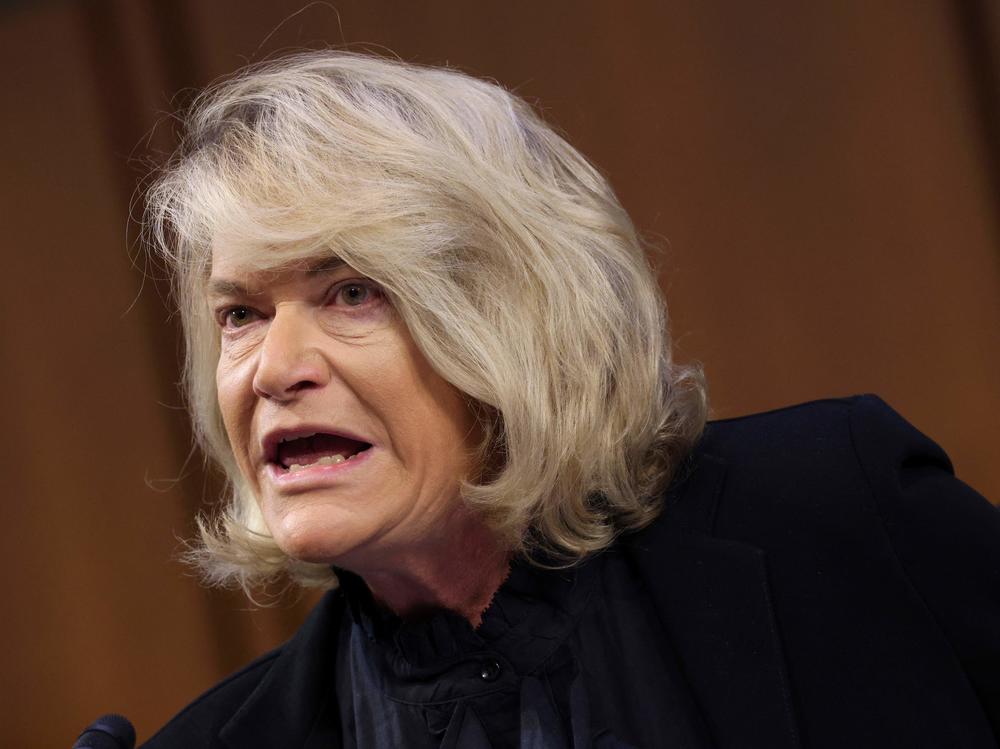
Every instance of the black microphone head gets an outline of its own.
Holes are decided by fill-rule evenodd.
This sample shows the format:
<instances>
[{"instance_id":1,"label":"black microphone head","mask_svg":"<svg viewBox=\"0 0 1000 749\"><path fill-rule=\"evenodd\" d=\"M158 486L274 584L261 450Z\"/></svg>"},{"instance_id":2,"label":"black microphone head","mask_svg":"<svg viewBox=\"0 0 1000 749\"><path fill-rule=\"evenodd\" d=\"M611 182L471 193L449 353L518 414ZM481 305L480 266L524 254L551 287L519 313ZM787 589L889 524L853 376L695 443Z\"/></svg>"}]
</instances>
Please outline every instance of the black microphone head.
<instances>
[{"instance_id":1,"label":"black microphone head","mask_svg":"<svg viewBox=\"0 0 1000 749\"><path fill-rule=\"evenodd\" d=\"M73 745L72 749L134 749L136 740L135 730L130 721L122 715L114 714L108 714L97 719L84 730Z\"/></svg>"}]
</instances>

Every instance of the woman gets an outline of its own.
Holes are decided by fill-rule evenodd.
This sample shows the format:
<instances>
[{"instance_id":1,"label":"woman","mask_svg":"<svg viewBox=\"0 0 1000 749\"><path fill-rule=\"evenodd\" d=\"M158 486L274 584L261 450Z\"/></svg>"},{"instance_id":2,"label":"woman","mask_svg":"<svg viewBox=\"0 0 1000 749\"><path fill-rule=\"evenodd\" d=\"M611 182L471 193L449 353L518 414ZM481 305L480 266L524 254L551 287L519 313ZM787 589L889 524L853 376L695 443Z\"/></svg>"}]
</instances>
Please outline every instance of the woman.
<instances>
[{"instance_id":1,"label":"woman","mask_svg":"<svg viewBox=\"0 0 1000 749\"><path fill-rule=\"evenodd\" d=\"M827 401L707 426L700 374L671 362L661 299L633 226L602 176L519 100L496 86L452 72L361 55L326 52L295 56L249 70L203 95L193 108L184 145L149 193L148 236L174 269L188 352L186 384L199 442L230 478L230 500L222 517L203 523L200 562L212 582L251 586L281 574L331 589L295 638L202 696L149 741L148 747L775 747L996 746L992 727L1000 726L1000 521L994 508L952 477L945 455L874 397Z\"/></svg>"}]
</instances>

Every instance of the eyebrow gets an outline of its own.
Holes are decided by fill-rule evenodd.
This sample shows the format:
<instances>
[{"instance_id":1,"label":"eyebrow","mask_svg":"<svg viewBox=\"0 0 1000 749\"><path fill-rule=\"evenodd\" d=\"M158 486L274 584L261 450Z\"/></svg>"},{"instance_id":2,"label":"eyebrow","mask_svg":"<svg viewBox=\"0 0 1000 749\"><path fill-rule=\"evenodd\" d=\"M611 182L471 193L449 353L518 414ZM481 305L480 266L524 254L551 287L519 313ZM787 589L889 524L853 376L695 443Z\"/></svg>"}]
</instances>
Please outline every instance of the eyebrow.
<instances>
[{"instance_id":1,"label":"eyebrow","mask_svg":"<svg viewBox=\"0 0 1000 749\"><path fill-rule=\"evenodd\" d=\"M237 281L223 278L210 278L207 291L210 296L253 296L252 292L243 284ZM345 266L346 262L338 257L326 257L307 263L302 269L293 264L287 268L291 270L300 270L310 276L323 275L335 271ZM276 271L280 272L281 268Z\"/></svg>"}]
</instances>

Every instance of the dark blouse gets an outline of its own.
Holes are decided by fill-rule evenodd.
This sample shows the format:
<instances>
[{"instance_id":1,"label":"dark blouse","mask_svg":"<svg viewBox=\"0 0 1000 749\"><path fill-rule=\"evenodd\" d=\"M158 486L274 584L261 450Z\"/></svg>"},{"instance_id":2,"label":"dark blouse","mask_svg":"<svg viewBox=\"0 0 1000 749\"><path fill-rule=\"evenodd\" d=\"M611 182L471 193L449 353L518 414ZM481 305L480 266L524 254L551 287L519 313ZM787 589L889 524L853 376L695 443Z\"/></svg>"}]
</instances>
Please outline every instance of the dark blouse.
<instances>
[{"instance_id":1,"label":"dark blouse","mask_svg":"<svg viewBox=\"0 0 1000 749\"><path fill-rule=\"evenodd\" d=\"M706 745L704 725L690 717L698 715L656 613L625 557L613 550L570 570L543 569L517 562L484 615L481 626L474 630L464 618L444 610L422 620L404 622L377 606L359 577L341 573L348 604L339 635L336 681L344 747L488 748L682 747Z\"/></svg>"}]
</instances>

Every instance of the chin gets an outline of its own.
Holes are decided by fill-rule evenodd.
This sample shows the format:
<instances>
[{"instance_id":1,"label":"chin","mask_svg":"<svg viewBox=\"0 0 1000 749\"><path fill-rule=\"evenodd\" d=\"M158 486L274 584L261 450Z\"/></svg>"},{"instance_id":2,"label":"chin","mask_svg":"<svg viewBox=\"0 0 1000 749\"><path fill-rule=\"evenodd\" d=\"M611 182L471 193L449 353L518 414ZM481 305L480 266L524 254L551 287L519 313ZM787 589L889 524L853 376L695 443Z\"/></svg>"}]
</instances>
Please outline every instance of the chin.
<instances>
[{"instance_id":1,"label":"chin","mask_svg":"<svg viewBox=\"0 0 1000 749\"><path fill-rule=\"evenodd\" d=\"M339 560L352 550L345 545L331 543L330 537L320 537L316 534L302 534L298 535L275 537L279 547L288 557L301 562L330 565L337 564Z\"/></svg>"},{"instance_id":2,"label":"chin","mask_svg":"<svg viewBox=\"0 0 1000 749\"><path fill-rule=\"evenodd\" d=\"M346 554L350 553L357 545L344 533L345 527L331 527L328 517L322 517L323 513L309 511L316 508L303 508L286 513L272 523L269 517L267 523L279 548L289 557L302 562L322 564L334 564Z\"/></svg>"}]
</instances>

